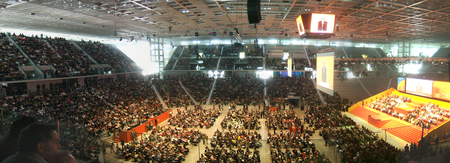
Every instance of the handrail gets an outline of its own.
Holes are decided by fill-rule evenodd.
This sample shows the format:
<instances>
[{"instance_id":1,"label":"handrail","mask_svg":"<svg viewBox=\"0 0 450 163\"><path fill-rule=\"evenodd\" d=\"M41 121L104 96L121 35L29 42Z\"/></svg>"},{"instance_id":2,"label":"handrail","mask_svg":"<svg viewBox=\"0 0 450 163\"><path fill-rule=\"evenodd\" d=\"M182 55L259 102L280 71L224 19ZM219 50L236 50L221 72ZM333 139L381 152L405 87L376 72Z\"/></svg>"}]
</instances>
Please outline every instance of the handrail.
<instances>
[{"instance_id":1,"label":"handrail","mask_svg":"<svg viewBox=\"0 0 450 163\"><path fill-rule=\"evenodd\" d=\"M59 58L62 58L58 51L57 51L49 44L47 40L43 40L47 45L49 47L56 53Z\"/></svg>"},{"instance_id":2,"label":"handrail","mask_svg":"<svg viewBox=\"0 0 450 163\"><path fill-rule=\"evenodd\" d=\"M180 79L179 82L182 87L186 93L191 99L196 105L197 103L195 100L187 90L183 84L182 83Z\"/></svg>"},{"instance_id":3,"label":"handrail","mask_svg":"<svg viewBox=\"0 0 450 163\"><path fill-rule=\"evenodd\" d=\"M173 71L177 63L184 51L185 47L184 45L183 48L180 54L174 64L172 68Z\"/></svg>"},{"instance_id":4,"label":"handrail","mask_svg":"<svg viewBox=\"0 0 450 163\"><path fill-rule=\"evenodd\" d=\"M77 44L72 40L71 39L72 44L78 49L82 51L84 55L88 57L92 62L98 65L100 65L98 66L104 70L106 69L100 64L96 61L86 52Z\"/></svg>"},{"instance_id":5,"label":"handrail","mask_svg":"<svg viewBox=\"0 0 450 163\"><path fill-rule=\"evenodd\" d=\"M26 57L33 66L35 66L35 73L39 74L39 78L41 78L41 80L44 76L42 69L33 62L25 52L21 49L19 45L16 44L14 40L12 40L12 38L8 35L10 34L6 34L7 39L16 46L16 47L22 54L22 55Z\"/></svg>"},{"instance_id":6,"label":"handrail","mask_svg":"<svg viewBox=\"0 0 450 163\"><path fill-rule=\"evenodd\" d=\"M157 96L160 102L163 106L165 110L166 110L170 109L168 107L160 95L155 86L156 85L152 85L153 90L154 88L155 93Z\"/></svg>"}]
</instances>

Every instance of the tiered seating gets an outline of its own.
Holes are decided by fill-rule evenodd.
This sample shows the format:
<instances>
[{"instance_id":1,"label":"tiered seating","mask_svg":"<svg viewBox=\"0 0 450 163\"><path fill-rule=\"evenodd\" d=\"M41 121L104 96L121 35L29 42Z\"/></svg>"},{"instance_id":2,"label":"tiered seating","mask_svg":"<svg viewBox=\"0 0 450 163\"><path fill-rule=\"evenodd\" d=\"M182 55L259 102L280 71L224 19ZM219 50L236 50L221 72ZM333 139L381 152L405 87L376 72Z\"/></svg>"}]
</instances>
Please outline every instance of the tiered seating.
<instances>
[{"instance_id":1,"label":"tiered seating","mask_svg":"<svg viewBox=\"0 0 450 163\"><path fill-rule=\"evenodd\" d=\"M116 72L135 71L136 69L130 64L134 63L130 58L110 48L104 44L97 42L90 42L92 41L86 42L83 41L79 43L82 48L96 61L100 64L108 64L111 66L106 70L108 71L112 70Z\"/></svg>"},{"instance_id":2,"label":"tiered seating","mask_svg":"<svg viewBox=\"0 0 450 163\"><path fill-rule=\"evenodd\" d=\"M93 68L89 67L92 62L89 58L85 56L83 52L75 47L71 42L66 41L63 39L52 39L48 41L54 47L56 51L58 51L62 58L59 58L59 61L53 63L53 65L57 70L55 76L58 77L79 76L96 74L96 72Z\"/></svg>"},{"instance_id":3,"label":"tiered seating","mask_svg":"<svg viewBox=\"0 0 450 163\"><path fill-rule=\"evenodd\" d=\"M21 54L19 50L12 44L4 38L0 40L0 81L24 80L24 75L20 72L19 67L21 65L29 63L29 60ZM0 35L4 35L6 34L0 33Z\"/></svg>"}]
</instances>

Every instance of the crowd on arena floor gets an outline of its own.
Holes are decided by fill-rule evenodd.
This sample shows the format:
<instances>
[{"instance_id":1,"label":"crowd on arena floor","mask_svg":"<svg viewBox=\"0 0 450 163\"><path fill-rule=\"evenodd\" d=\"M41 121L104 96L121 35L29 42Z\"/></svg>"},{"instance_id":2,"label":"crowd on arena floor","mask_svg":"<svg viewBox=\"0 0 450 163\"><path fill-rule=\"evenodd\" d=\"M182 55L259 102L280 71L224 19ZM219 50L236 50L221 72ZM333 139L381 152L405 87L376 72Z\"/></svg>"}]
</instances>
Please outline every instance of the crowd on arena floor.
<instances>
[{"instance_id":1,"label":"crowd on arena floor","mask_svg":"<svg viewBox=\"0 0 450 163\"><path fill-rule=\"evenodd\" d=\"M291 132L285 132L281 131L278 133L275 132L271 134L269 130L269 137L267 141L270 146L270 153L272 162L317 162L330 163L330 160L320 153L316 148L315 144L310 138L309 134L305 132L301 131L294 132L290 131Z\"/></svg>"},{"instance_id":2,"label":"crowd on arena floor","mask_svg":"<svg viewBox=\"0 0 450 163\"><path fill-rule=\"evenodd\" d=\"M402 155L401 150L391 145L384 140L379 138L376 134L363 126L355 125L357 126L339 128L334 130L325 128L322 133L324 138L327 143L331 142L337 144L342 157L341 158L343 162L395 162L399 159L398 157ZM330 140L334 140L333 142Z\"/></svg>"},{"instance_id":3,"label":"crowd on arena floor","mask_svg":"<svg viewBox=\"0 0 450 163\"><path fill-rule=\"evenodd\" d=\"M255 108L251 109L248 108L248 104L246 107L244 104L244 108L238 109L230 109L224 119L222 120L221 125L223 129L227 129L229 130L234 129L255 130L259 130L261 127L260 120L262 113L259 109Z\"/></svg>"},{"instance_id":4,"label":"crowd on arena floor","mask_svg":"<svg viewBox=\"0 0 450 163\"><path fill-rule=\"evenodd\" d=\"M145 137L142 139L138 139L126 144L122 142L120 147L118 142L115 148L118 155L123 159L127 161L140 162L180 162L185 160L185 156L189 153L189 149L186 145L199 143L203 135L199 131L193 130L189 130L179 129L172 127L160 127L158 126L151 129L148 134L144 134L140 137Z\"/></svg>"},{"instance_id":5,"label":"crowd on arena floor","mask_svg":"<svg viewBox=\"0 0 450 163\"><path fill-rule=\"evenodd\" d=\"M199 106L195 106L195 107L187 109L177 109L178 113L170 119L169 119L168 123L173 126L183 128L183 129L190 128L201 128L205 127L207 129L214 125L215 122L217 118L221 113L221 110L218 108L202 108Z\"/></svg>"},{"instance_id":6,"label":"crowd on arena floor","mask_svg":"<svg viewBox=\"0 0 450 163\"><path fill-rule=\"evenodd\" d=\"M196 162L216 162L220 161L233 162L252 162L257 163L261 162L261 158L259 150L257 149L261 147L261 135L255 131L254 132L238 131L238 132L223 130L225 131L216 130L211 141L209 145L205 147L205 151L204 154L201 154L200 159Z\"/></svg>"}]
</instances>

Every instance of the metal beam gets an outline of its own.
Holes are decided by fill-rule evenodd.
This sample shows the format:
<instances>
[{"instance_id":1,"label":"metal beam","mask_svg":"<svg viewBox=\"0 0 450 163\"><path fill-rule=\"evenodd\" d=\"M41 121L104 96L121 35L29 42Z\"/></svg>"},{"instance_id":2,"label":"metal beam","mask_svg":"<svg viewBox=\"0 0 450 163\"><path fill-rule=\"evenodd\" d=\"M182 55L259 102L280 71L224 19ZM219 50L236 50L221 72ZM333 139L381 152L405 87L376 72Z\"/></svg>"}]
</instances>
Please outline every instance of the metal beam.
<instances>
[{"instance_id":1,"label":"metal beam","mask_svg":"<svg viewBox=\"0 0 450 163\"><path fill-rule=\"evenodd\" d=\"M288 10L281 21L279 25L281 25L284 21L285 19L288 15L291 10L294 6L297 1L298 0L294 0L294 2L293 2Z\"/></svg>"},{"instance_id":2,"label":"metal beam","mask_svg":"<svg viewBox=\"0 0 450 163\"><path fill-rule=\"evenodd\" d=\"M370 6L371 6L376 3L380 1L381 0L376 0L378 1L375 1L371 3L370 4L363 7L351 13L346 15L347 16L345 16L340 19L343 19L356 13L356 12L360 12L359 11L364 9Z\"/></svg>"},{"instance_id":3,"label":"metal beam","mask_svg":"<svg viewBox=\"0 0 450 163\"><path fill-rule=\"evenodd\" d=\"M324 8L322 12L324 12L335 3L338 1L336 0L334 0L334 1L329 4L329 5Z\"/></svg>"},{"instance_id":4,"label":"metal beam","mask_svg":"<svg viewBox=\"0 0 450 163\"><path fill-rule=\"evenodd\" d=\"M387 13L374 17L371 18L362 22L360 22L353 26L356 26L364 23L368 21L373 20L380 17L393 13L397 12L404 9L408 8L408 6L405 6L401 8L390 12L388 13ZM422 1L409 5L410 6L415 6L425 2L429 0L422 0Z\"/></svg>"},{"instance_id":5,"label":"metal beam","mask_svg":"<svg viewBox=\"0 0 450 163\"><path fill-rule=\"evenodd\" d=\"M392 2L386 1L379 1L382 3L389 4L397 6L406 7L413 9L421 10L426 11L431 13L434 12L448 15L449 13L450 15L450 13L440 12L438 12L444 9L440 8L442 9L431 10L418 7L409 6L402 4Z\"/></svg>"},{"instance_id":6,"label":"metal beam","mask_svg":"<svg viewBox=\"0 0 450 163\"><path fill-rule=\"evenodd\" d=\"M392 23L401 23L403 22L399 22L402 21L416 17L420 16L434 12L436 11L431 11L431 12L419 14L420 15L415 15L410 17L399 20L398 20L391 22ZM385 24L382 24L377 26L371 27L369 28L375 28L379 27L383 25L386 25L391 24L389 23ZM444 10L450 8L450 6L445 7L438 10ZM426 26L424 25L420 25L423 24L422 22L421 24L410 24L412 25L417 25ZM411 23L402 23L404 24L409 24ZM449 30L444 30L447 31ZM357 25L359 25L358 23Z\"/></svg>"},{"instance_id":7,"label":"metal beam","mask_svg":"<svg viewBox=\"0 0 450 163\"><path fill-rule=\"evenodd\" d=\"M228 12L222 8L222 7L217 0L215 0L215 2L219 8L220 8L223 13L225 13L226 16L231 23L232 23L232 24L234 28L234 23L233 23L228 15Z\"/></svg>"}]
</instances>

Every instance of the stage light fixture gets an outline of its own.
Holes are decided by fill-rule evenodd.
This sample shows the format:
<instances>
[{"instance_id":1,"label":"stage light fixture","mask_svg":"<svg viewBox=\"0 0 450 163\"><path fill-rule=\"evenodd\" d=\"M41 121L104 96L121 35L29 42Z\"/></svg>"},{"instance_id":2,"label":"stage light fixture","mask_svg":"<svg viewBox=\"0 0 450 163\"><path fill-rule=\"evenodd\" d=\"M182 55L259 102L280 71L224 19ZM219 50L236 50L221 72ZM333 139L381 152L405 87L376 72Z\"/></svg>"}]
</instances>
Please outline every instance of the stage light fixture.
<instances>
[{"instance_id":1,"label":"stage light fixture","mask_svg":"<svg viewBox=\"0 0 450 163\"><path fill-rule=\"evenodd\" d=\"M232 36L233 36L233 32L229 32L229 35Z\"/></svg>"},{"instance_id":2,"label":"stage light fixture","mask_svg":"<svg viewBox=\"0 0 450 163\"><path fill-rule=\"evenodd\" d=\"M197 32L195 32L195 36L198 37L199 35L199 33Z\"/></svg>"},{"instance_id":3,"label":"stage light fixture","mask_svg":"<svg viewBox=\"0 0 450 163\"><path fill-rule=\"evenodd\" d=\"M216 32L213 32L213 36L216 36Z\"/></svg>"},{"instance_id":4,"label":"stage light fixture","mask_svg":"<svg viewBox=\"0 0 450 163\"><path fill-rule=\"evenodd\" d=\"M121 37L120 36L119 41L122 41L123 38Z\"/></svg>"}]
</instances>

